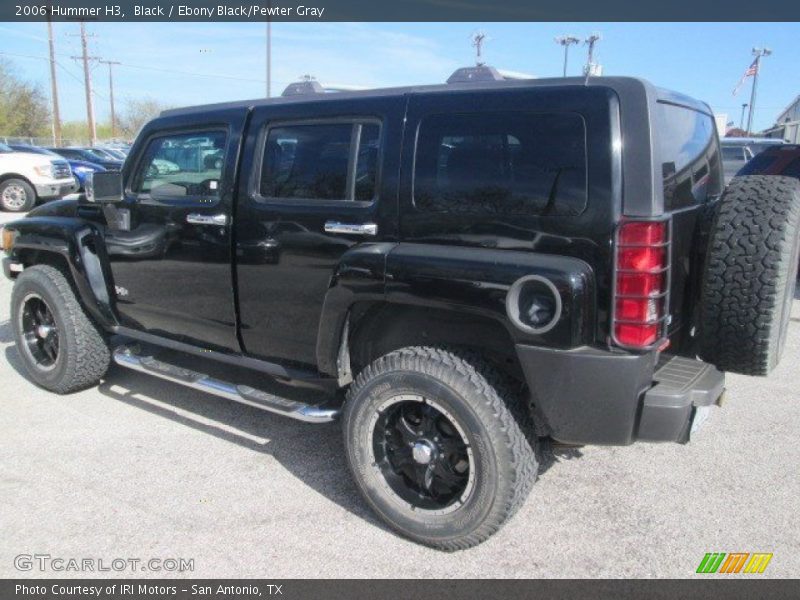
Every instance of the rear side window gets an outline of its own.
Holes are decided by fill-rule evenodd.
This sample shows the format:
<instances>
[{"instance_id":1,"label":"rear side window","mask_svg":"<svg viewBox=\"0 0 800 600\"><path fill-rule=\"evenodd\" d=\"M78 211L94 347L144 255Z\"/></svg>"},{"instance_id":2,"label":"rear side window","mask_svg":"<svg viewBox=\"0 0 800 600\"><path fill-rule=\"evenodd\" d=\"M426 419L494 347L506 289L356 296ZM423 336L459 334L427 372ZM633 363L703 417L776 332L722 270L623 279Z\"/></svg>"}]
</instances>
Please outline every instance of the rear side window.
<instances>
[{"instance_id":1,"label":"rear side window","mask_svg":"<svg viewBox=\"0 0 800 600\"><path fill-rule=\"evenodd\" d=\"M738 146L722 145L722 152L723 160L738 161L745 160L744 147Z\"/></svg>"},{"instance_id":2,"label":"rear side window","mask_svg":"<svg viewBox=\"0 0 800 600\"><path fill-rule=\"evenodd\" d=\"M670 210L694 205L705 201L709 195L715 195L721 193L720 157L719 148L712 116L686 107L658 101L656 105L655 122L662 169L665 209ZM738 156L742 157L742 149L737 148Z\"/></svg>"},{"instance_id":3,"label":"rear side window","mask_svg":"<svg viewBox=\"0 0 800 600\"><path fill-rule=\"evenodd\" d=\"M587 200L586 135L584 121L578 114L566 113L551 114L512 112L484 112L468 114L432 115L423 119L419 128L414 170L414 203L419 211L475 214L528 215L578 215L584 210Z\"/></svg>"},{"instance_id":4,"label":"rear side window","mask_svg":"<svg viewBox=\"0 0 800 600\"><path fill-rule=\"evenodd\" d=\"M741 175L747 175L763 173L769 170L779 157L775 153L769 152L761 152L754 157L744 165L738 174Z\"/></svg>"},{"instance_id":5,"label":"rear side window","mask_svg":"<svg viewBox=\"0 0 800 600\"><path fill-rule=\"evenodd\" d=\"M794 177L800 179L800 157L796 158L785 167L782 173L782 175Z\"/></svg>"},{"instance_id":6,"label":"rear side window","mask_svg":"<svg viewBox=\"0 0 800 600\"><path fill-rule=\"evenodd\" d=\"M340 200L371 201L375 195L377 182L380 126L376 123L362 122L338 122L332 123L297 124L278 125L268 129L264 148L259 189L260 195L265 198L282 199Z\"/></svg>"}]
</instances>

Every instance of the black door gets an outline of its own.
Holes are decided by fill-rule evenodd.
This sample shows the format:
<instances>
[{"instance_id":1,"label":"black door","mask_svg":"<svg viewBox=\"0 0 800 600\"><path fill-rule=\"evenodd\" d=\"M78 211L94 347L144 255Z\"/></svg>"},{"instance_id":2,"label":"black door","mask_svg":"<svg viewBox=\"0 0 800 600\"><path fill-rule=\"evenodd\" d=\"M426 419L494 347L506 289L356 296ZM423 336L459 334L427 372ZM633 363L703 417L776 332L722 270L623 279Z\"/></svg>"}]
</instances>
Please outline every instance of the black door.
<instances>
[{"instance_id":1,"label":"black door","mask_svg":"<svg viewBox=\"0 0 800 600\"><path fill-rule=\"evenodd\" d=\"M358 246L396 239L397 179L405 99L399 98L335 99L261 107L254 112L244 155L236 221L236 262L242 342L246 354L274 362L317 366L316 347L320 316L325 296L342 255Z\"/></svg>"},{"instance_id":2,"label":"black door","mask_svg":"<svg viewBox=\"0 0 800 600\"><path fill-rule=\"evenodd\" d=\"M236 330L232 275L231 242L233 187L236 159L245 109L203 113L201 123L190 115L152 124L143 131L131 155L138 157L134 164L126 166L125 206L131 210L131 231L108 231L107 241L116 292L118 310L124 326L189 343L222 351L239 352Z\"/></svg>"}]
</instances>

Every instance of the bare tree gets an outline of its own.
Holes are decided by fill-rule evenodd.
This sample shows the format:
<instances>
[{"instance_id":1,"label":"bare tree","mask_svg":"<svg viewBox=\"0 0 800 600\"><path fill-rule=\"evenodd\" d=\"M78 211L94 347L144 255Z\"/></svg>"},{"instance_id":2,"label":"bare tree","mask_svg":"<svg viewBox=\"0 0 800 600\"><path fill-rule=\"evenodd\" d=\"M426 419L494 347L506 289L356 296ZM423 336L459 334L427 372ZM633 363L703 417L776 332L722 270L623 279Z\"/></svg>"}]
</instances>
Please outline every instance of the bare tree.
<instances>
[{"instance_id":1,"label":"bare tree","mask_svg":"<svg viewBox=\"0 0 800 600\"><path fill-rule=\"evenodd\" d=\"M165 110L168 106L152 98L147 97L138 99L130 99L126 101L124 113L119 117L119 129L125 137L132 139L142 127L146 123L159 115L161 111Z\"/></svg>"},{"instance_id":2,"label":"bare tree","mask_svg":"<svg viewBox=\"0 0 800 600\"><path fill-rule=\"evenodd\" d=\"M0 134L12 137L31 137L47 135L50 131L50 113L47 97L38 85L25 81L16 74L13 64L9 60L0 59Z\"/></svg>"}]
</instances>

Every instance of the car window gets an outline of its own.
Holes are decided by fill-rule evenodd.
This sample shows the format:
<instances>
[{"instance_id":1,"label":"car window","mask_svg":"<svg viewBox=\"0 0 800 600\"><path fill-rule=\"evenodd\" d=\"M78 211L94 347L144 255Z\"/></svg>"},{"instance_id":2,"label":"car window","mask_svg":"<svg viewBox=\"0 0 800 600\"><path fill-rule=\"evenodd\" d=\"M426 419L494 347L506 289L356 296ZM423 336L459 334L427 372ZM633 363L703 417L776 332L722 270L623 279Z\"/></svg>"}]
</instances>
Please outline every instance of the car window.
<instances>
[{"instance_id":1,"label":"car window","mask_svg":"<svg viewBox=\"0 0 800 600\"><path fill-rule=\"evenodd\" d=\"M738 173L740 175L749 175L763 173L769 169L778 158L774 152L763 152L758 154L745 164Z\"/></svg>"},{"instance_id":2,"label":"car window","mask_svg":"<svg viewBox=\"0 0 800 600\"><path fill-rule=\"evenodd\" d=\"M783 170L782 175L800 178L800 157L799 157L792 160Z\"/></svg>"},{"instance_id":3,"label":"car window","mask_svg":"<svg viewBox=\"0 0 800 600\"><path fill-rule=\"evenodd\" d=\"M414 170L414 204L419 211L489 214L541 215L577 215L583 211L587 203L586 144L585 126L582 117L572 113L538 114L519 112L484 112L467 114L432 115L424 118L419 127Z\"/></svg>"},{"instance_id":4,"label":"car window","mask_svg":"<svg viewBox=\"0 0 800 600\"><path fill-rule=\"evenodd\" d=\"M152 138L149 142L137 167L137 171L133 181L132 191L142 194L149 194L152 198L193 196L218 197L227 136L225 132L213 131L202 134L195 132L169 135Z\"/></svg>"},{"instance_id":5,"label":"car window","mask_svg":"<svg viewBox=\"0 0 800 600\"><path fill-rule=\"evenodd\" d=\"M744 160L743 147L739 146L734 146L722 145L722 152L723 160L731 161Z\"/></svg>"},{"instance_id":6,"label":"car window","mask_svg":"<svg viewBox=\"0 0 800 600\"><path fill-rule=\"evenodd\" d=\"M261 197L281 199L346 200L368 201L374 199L377 182L380 126L375 123L335 123L289 124L270 127L267 133L263 154L259 191Z\"/></svg>"}]
</instances>

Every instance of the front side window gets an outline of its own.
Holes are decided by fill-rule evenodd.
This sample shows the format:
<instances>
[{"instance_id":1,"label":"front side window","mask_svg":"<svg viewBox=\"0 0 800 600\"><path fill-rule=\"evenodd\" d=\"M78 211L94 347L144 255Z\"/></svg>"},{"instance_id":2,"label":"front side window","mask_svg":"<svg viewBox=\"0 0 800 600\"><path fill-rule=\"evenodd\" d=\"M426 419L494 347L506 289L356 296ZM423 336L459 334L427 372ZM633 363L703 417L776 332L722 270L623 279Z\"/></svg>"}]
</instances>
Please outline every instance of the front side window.
<instances>
[{"instance_id":1,"label":"front side window","mask_svg":"<svg viewBox=\"0 0 800 600\"><path fill-rule=\"evenodd\" d=\"M281 199L343 200L369 201L374 198L377 182L380 126L375 123L336 122L332 123L290 124L271 127L267 132L262 163L259 191L262 197Z\"/></svg>"},{"instance_id":2,"label":"front side window","mask_svg":"<svg viewBox=\"0 0 800 600\"><path fill-rule=\"evenodd\" d=\"M414 176L414 203L419 211L512 215L578 215L584 210L587 200L586 134L583 119L578 115L569 113L551 114L537 114L502 112L468 114L433 115L424 119L419 128Z\"/></svg>"},{"instance_id":3,"label":"front side window","mask_svg":"<svg viewBox=\"0 0 800 600\"><path fill-rule=\"evenodd\" d=\"M134 179L133 192L147 194L154 198L165 197L189 197L202 196L206 198L219 196L219 184L225 157L226 133L222 131L184 133L162 136L151 139L138 166L137 173Z\"/></svg>"}]
</instances>

